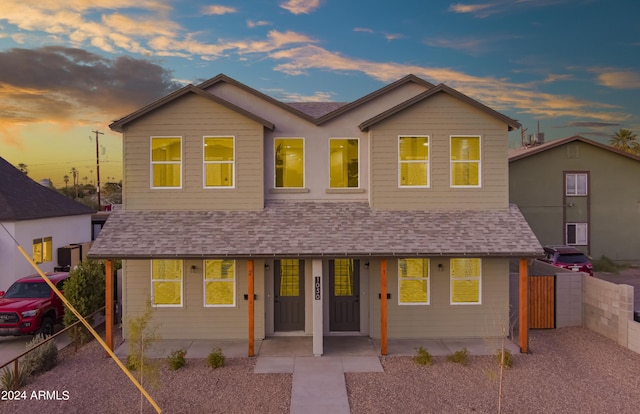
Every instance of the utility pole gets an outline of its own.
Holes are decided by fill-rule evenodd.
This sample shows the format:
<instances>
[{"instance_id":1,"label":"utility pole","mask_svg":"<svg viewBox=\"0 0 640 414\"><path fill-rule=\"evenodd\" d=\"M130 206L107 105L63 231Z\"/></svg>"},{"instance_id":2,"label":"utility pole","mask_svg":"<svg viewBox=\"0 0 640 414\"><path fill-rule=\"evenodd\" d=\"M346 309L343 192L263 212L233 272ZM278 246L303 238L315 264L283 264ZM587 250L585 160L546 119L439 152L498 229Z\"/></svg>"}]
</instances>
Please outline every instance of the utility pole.
<instances>
[{"instance_id":1,"label":"utility pole","mask_svg":"<svg viewBox=\"0 0 640 414\"><path fill-rule=\"evenodd\" d=\"M96 134L96 161L97 183L97 191L98 207L98 211L101 211L101 206L100 185L100 180L99 159L99 135L103 135L105 133L100 132L97 130L93 131L92 132Z\"/></svg>"}]
</instances>

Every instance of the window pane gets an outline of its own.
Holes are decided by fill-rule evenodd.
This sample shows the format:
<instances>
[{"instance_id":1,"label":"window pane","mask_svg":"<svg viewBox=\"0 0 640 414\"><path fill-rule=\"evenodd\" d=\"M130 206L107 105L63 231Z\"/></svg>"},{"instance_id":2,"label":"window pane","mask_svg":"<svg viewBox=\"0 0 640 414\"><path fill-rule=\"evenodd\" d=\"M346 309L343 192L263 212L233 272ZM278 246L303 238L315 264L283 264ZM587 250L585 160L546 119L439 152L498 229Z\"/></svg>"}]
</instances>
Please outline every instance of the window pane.
<instances>
[{"instance_id":1,"label":"window pane","mask_svg":"<svg viewBox=\"0 0 640 414\"><path fill-rule=\"evenodd\" d=\"M204 161L234 161L234 139L231 137L224 137L220 138L216 137L217 138L204 138Z\"/></svg>"},{"instance_id":2,"label":"window pane","mask_svg":"<svg viewBox=\"0 0 640 414\"><path fill-rule=\"evenodd\" d=\"M180 164L153 164L153 187L180 187Z\"/></svg>"},{"instance_id":3,"label":"window pane","mask_svg":"<svg viewBox=\"0 0 640 414\"><path fill-rule=\"evenodd\" d=\"M210 305L234 305L234 282L217 282L207 282L205 285L205 304Z\"/></svg>"},{"instance_id":4,"label":"window pane","mask_svg":"<svg viewBox=\"0 0 640 414\"><path fill-rule=\"evenodd\" d=\"M452 164L452 185L457 186L475 186L479 185L479 164L477 163L457 162Z\"/></svg>"},{"instance_id":5,"label":"window pane","mask_svg":"<svg viewBox=\"0 0 640 414\"><path fill-rule=\"evenodd\" d=\"M466 259L462 258L455 259L451 259L451 273L452 277L456 278L463 277L478 277L480 274L481 260L473 258Z\"/></svg>"},{"instance_id":6,"label":"window pane","mask_svg":"<svg viewBox=\"0 0 640 414\"><path fill-rule=\"evenodd\" d=\"M42 239L34 239L32 243L32 258L35 263L38 264L42 263L42 257L43 259L42 250Z\"/></svg>"},{"instance_id":7,"label":"window pane","mask_svg":"<svg viewBox=\"0 0 640 414\"><path fill-rule=\"evenodd\" d=\"M304 187L304 144L302 139L275 139L275 154L276 176L276 187L295 188L300 188Z\"/></svg>"},{"instance_id":8,"label":"window pane","mask_svg":"<svg viewBox=\"0 0 640 414\"><path fill-rule=\"evenodd\" d=\"M235 260L205 260L205 279L233 279L235 275Z\"/></svg>"},{"instance_id":9,"label":"window pane","mask_svg":"<svg viewBox=\"0 0 640 414\"><path fill-rule=\"evenodd\" d=\"M480 137L451 137L451 161L464 161L469 160L480 161Z\"/></svg>"},{"instance_id":10,"label":"window pane","mask_svg":"<svg viewBox=\"0 0 640 414\"><path fill-rule=\"evenodd\" d=\"M206 178L205 185L208 187L229 186L233 186L233 164L229 163L215 163L211 164L205 164L205 170Z\"/></svg>"},{"instance_id":11,"label":"window pane","mask_svg":"<svg viewBox=\"0 0 640 414\"><path fill-rule=\"evenodd\" d=\"M422 303L427 302L427 280L422 279L414 280L408 279L400 280L400 303Z\"/></svg>"},{"instance_id":12,"label":"window pane","mask_svg":"<svg viewBox=\"0 0 640 414\"><path fill-rule=\"evenodd\" d=\"M400 162L400 184L404 186L428 186L428 178L427 163L414 163Z\"/></svg>"},{"instance_id":13,"label":"window pane","mask_svg":"<svg viewBox=\"0 0 640 414\"><path fill-rule=\"evenodd\" d=\"M52 237L48 237L43 239L44 240L43 253L43 261L46 262L50 262L53 260L52 257Z\"/></svg>"},{"instance_id":14,"label":"window pane","mask_svg":"<svg viewBox=\"0 0 640 414\"><path fill-rule=\"evenodd\" d=\"M280 261L280 296L300 296L299 287L300 283L299 282L300 275L299 268L299 261L296 259L285 259Z\"/></svg>"},{"instance_id":15,"label":"window pane","mask_svg":"<svg viewBox=\"0 0 640 414\"><path fill-rule=\"evenodd\" d=\"M577 191L577 195L586 195L587 193L587 175L585 174L577 174L576 178L577 184L576 182Z\"/></svg>"},{"instance_id":16,"label":"window pane","mask_svg":"<svg viewBox=\"0 0 640 414\"><path fill-rule=\"evenodd\" d=\"M336 259L334 262L334 296L353 296L354 284L354 264L353 259Z\"/></svg>"},{"instance_id":17,"label":"window pane","mask_svg":"<svg viewBox=\"0 0 640 414\"><path fill-rule=\"evenodd\" d=\"M152 161L181 161L181 139L178 137L171 137L167 138L152 138Z\"/></svg>"},{"instance_id":18,"label":"window pane","mask_svg":"<svg viewBox=\"0 0 640 414\"><path fill-rule=\"evenodd\" d=\"M428 142L428 137L399 137L399 159L403 161L410 160L428 160L429 151Z\"/></svg>"},{"instance_id":19,"label":"window pane","mask_svg":"<svg viewBox=\"0 0 640 414\"><path fill-rule=\"evenodd\" d=\"M575 195L576 193L576 179L575 174L567 174L566 177L566 194L569 195Z\"/></svg>"},{"instance_id":20,"label":"window pane","mask_svg":"<svg viewBox=\"0 0 640 414\"><path fill-rule=\"evenodd\" d=\"M359 186L358 175L358 140L354 139L330 139L330 187L335 188L356 188Z\"/></svg>"},{"instance_id":21,"label":"window pane","mask_svg":"<svg viewBox=\"0 0 640 414\"><path fill-rule=\"evenodd\" d=\"M468 303L479 302L479 280L452 280L452 302L457 303Z\"/></svg>"},{"instance_id":22,"label":"window pane","mask_svg":"<svg viewBox=\"0 0 640 414\"><path fill-rule=\"evenodd\" d=\"M182 260L152 260L152 278L158 280L177 279L182 280Z\"/></svg>"},{"instance_id":23,"label":"window pane","mask_svg":"<svg viewBox=\"0 0 640 414\"><path fill-rule=\"evenodd\" d=\"M153 304L158 305L179 305L181 302L181 282L163 281L153 281L152 285L153 289Z\"/></svg>"}]
</instances>

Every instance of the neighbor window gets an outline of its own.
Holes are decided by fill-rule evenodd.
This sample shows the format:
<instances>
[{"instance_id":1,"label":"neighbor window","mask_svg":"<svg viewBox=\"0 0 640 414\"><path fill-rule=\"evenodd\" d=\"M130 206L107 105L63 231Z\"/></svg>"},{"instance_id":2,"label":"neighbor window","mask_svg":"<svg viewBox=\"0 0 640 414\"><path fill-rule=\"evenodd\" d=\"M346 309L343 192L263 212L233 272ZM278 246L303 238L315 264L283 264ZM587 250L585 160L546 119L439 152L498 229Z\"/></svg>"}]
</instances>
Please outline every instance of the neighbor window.
<instances>
[{"instance_id":1,"label":"neighbor window","mask_svg":"<svg viewBox=\"0 0 640 414\"><path fill-rule=\"evenodd\" d=\"M151 137L151 184L153 188L180 188L182 184L181 176L182 162L182 158L181 137Z\"/></svg>"},{"instance_id":2,"label":"neighbor window","mask_svg":"<svg viewBox=\"0 0 640 414\"><path fill-rule=\"evenodd\" d=\"M403 305L422 304L429 304L430 300L429 277L429 259L421 258L407 258L398 260L399 290L398 296L399 298L399 304Z\"/></svg>"},{"instance_id":3,"label":"neighbor window","mask_svg":"<svg viewBox=\"0 0 640 414\"><path fill-rule=\"evenodd\" d=\"M359 143L358 139L350 139L330 138L330 188L359 188Z\"/></svg>"},{"instance_id":4,"label":"neighbor window","mask_svg":"<svg viewBox=\"0 0 640 414\"><path fill-rule=\"evenodd\" d=\"M479 136L452 136L450 139L451 187L480 187L481 179L481 148Z\"/></svg>"},{"instance_id":5,"label":"neighbor window","mask_svg":"<svg viewBox=\"0 0 640 414\"><path fill-rule=\"evenodd\" d=\"M398 143L399 148L398 153L399 187L429 187L429 136L399 136Z\"/></svg>"},{"instance_id":6,"label":"neighbor window","mask_svg":"<svg viewBox=\"0 0 640 414\"><path fill-rule=\"evenodd\" d=\"M304 188L304 139L300 138L275 138L275 188Z\"/></svg>"},{"instance_id":7,"label":"neighbor window","mask_svg":"<svg viewBox=\"0 0 640 414\"><path fill-rule=\"evenodd\" d=\"M183 280L183 260L152 260L151 265L151 282L151 295L152 305L157 306L182 306Z\"/></svg>"},{"instance_id":8,"label":"neighbor window","mask_svg":"<svg viewBox=\"0 0 640 414\"><path fill-rule=\"evenodd\" d=\"M234 151L234 137L204 137L203 143L204 165L204 187L234 187L235 152Z\"/></svg>"},{"instance_id":9,"label":"neighbor window","mask_svg":"<svg viewBox=\"0 0 640 414\"><path fill-rule=\"evenodd\" d=\"M52 237L46 237L44 238L33 239L32 246L32 257L33 261L37 264L47 263L52 261Z\"/></svg>"},{"instance_id":10,"label":"neighbor window","mask_svg":"<svg viewBox=\"0 0 640 414\"><path fill-rule=\"evenodd\" d=\"M204 306L235 306L235 260L204 260Z\"/></svg>"},{"instance_id":11,"label":"neighbor window","mask_svg":"<svg viewBox=\"0 0 640 414\"><path fill-rule=\"evenodd\" d=\"M451 270L450 278L451 300L451 304L481 304L481 259L477 258L454 258L450 260Z\"/></svg>"},{"instance_id":12,"label":"neighbor window","mask_svg":"<svg viewBox=\"0 0 640 414\"><path fill-rule=\"evenodd\" d=\"M587 173L568 173L565 175L566 187L566 196L587 196Z\"/></svg>"},{"instance_id":13,"label":"neighbor window","mask_svg":"<svg viewBox=\"0 0 640 414\"><path fill-rule=\"evenodd\" d=\"M566 244L571 245L588 245L588 227L587 223L566 223Z\"/></svg>"}]
</instances>

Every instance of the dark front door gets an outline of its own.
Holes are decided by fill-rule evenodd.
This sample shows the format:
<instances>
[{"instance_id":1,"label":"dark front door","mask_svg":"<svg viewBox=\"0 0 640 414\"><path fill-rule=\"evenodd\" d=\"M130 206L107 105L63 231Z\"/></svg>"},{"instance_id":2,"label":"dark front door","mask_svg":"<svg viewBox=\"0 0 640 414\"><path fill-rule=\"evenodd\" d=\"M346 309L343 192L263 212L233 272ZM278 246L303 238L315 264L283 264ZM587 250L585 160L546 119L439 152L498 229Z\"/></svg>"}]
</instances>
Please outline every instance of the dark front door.
<instances>
[{"instance_id":1,"label":"dark front door","mask_svg":"<svg viewBox=\"0 0 640 414\"><path fill-rule=\"evenodd\" d=\"M329 288L329 319L330 331L360 331L360 326L359 279L359 261L351 259L337 259L330 261Z\"/></svg>"},{"instance_id":2,"label":"dark front door","mask_svg":"<svg viewBox=\"0 0 640 414\"><path fill-rule=\"evenodd\" d=\"M275 269L274 316L274 327L275 331L293 331L304 330L304 266L304 262L296 259L285 259L281 260L276 260L274 265Z\"/></svg>"}]
</instances>

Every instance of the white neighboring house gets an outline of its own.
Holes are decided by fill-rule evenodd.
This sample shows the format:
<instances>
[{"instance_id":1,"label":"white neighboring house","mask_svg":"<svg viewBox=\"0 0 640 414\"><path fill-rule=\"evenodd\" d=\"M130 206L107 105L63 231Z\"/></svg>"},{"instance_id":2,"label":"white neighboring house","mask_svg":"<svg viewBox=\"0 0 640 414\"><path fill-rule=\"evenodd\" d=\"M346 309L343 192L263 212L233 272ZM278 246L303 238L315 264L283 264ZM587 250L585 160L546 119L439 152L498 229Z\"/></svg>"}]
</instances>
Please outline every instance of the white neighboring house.
<instances>
[{"instance_id":1,"label":"white neighboring house","mask_svg":"<svg viewBox=\"0 0 640 414\"><path fill-rule=\"evenodd\" d=\"M17 241L27 253L32 256L43 272L51 272L58 266L58 248L70 245L91 242L91 218L94 210L36 182L5 160L0 157L0 222L6 230L0 227L0 290L6 290L13 282L21 277L34 274L34 270L19 251L13 239Z\"/></svg>"}]
</instances>

